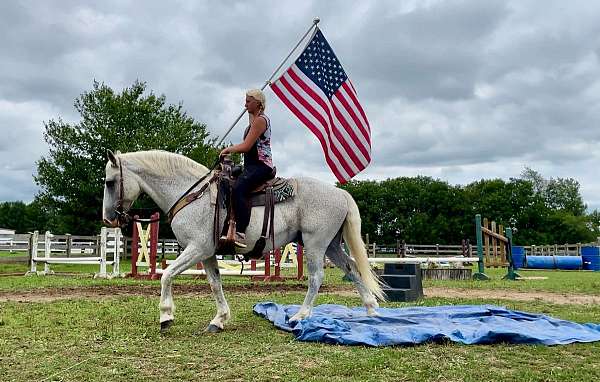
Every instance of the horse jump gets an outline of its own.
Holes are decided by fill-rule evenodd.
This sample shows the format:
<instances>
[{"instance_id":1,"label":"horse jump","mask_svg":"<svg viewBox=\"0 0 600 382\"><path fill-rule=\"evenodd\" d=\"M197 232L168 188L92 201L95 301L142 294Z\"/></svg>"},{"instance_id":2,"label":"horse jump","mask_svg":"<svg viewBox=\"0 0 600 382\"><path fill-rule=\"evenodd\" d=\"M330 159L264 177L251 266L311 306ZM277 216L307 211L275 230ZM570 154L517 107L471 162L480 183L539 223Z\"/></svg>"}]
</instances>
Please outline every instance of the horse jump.
<instances>
[{"instance_id":1,"label":"horse jump","mask_svg":"<svg viewBox=\"0 0 600 382\"><path fill-rule=\"evenodd\" d=\"M157 256L158 251L159 213L151 215L151 221L145 230L140 222L136 222L133 226L131 252L131 272L126 276L143 279L159 279L169 265L177 261L163 259L159 264ZM273 255L275 273L271 274L271 252L264 253L264 264L258 264L257 260L252 260L244 263L245 269L241 272L240 262L234 260L228 261L219 259L219 271L222 276L250 276L252 280L271 281L283 281L290 279L303 280L303 249L299 245L294 262L297 268L297 276L281 276L282 256L279 247ZM206 276L201 262L196 265L196 269L191 268L182 272L183 275L189 275ZM140 273L140 267L148 268L148 273ZM263 270L257 270L262 266Z\"/></svg>"}]
</instances>

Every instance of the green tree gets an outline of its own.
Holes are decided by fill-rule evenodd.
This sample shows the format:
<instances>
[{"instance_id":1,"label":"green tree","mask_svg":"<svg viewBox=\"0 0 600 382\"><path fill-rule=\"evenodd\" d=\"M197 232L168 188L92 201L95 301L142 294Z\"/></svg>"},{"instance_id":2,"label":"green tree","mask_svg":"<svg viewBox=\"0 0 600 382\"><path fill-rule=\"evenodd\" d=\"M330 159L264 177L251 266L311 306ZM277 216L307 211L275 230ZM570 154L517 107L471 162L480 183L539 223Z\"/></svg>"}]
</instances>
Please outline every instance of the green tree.
<instances>
[{"instance_id":1,"label":"green tree","mask_svg":"<svg viewBox=\"0 0 600 382\"><path fill-rule=\"evenodd\" d=\"M379 183L375 181L363 181L351 180L343 185L338 184L339 187L349 192L355 200L361 214L361 230L363 234L368 234L376 240L380 239L380 234L382 230L382 225L383 197L380 193Z\"/></svg>"},{"instance_id":2,"label":"green tree","mask_svg":"<svg viewBox=\"0 0 600 382\"><path fill-rule=\"evenodd\" d=\"M104 169L107 149L124 152L154 149L159 149L182 154L204 164L212 163L218 157L218 150L214 147L215 139L210 139L205 125L196 122L183 111L182 104L168 106L164 95L157 96L151 92L147 95L145 83L137 81L130 87L118 93L104 84L94 81L92 90L81 94L75 101L74 105L81 118L77 123L68 123L59 118L45 123L45 139L49 146L49 154L37 162L38 171L35 180L41 189L35 200L51 214L49 225L57 232L88 234L96 233L101 223Z\"/></svg>"},{"instance_id":3,"label":"green tree","mask_svg":"<svg viewBox=\"0 0 600 382\"><path fill-rule=\"evenodd\" d=\"M535 192L543 198L548 208L555 210L560 210L569 212L576 216L584 216L587 208L580 193L580 184L575 179L569 178L554 178L546 179L538 172L526 167L521 174L522 179L530 181L533 185Z\"/></svg>"},{"instance_id":4,"label":"green tree","mask_svg":"<svg viewBox=\"0 0 600 382\"><path fill-rule=\"evenodd\" d=\"M26 204L20 201L15 202L8 202L0 203L0 227L5 228L12 229L18 232L27 232L26 211L27 207Z\"/></svg>"},{"instance_id":5,"label":"green tree","mask_svg":"<svg viewBox=\"0 0 600 382\"><path fill-rule=\"evenodd\" d=\"M587 215L588 221L588 227L594 236L596 241L600 241L600 211L596 209L589 214Z\"/></svg>"},{"instance_id":6,"label":"green tree","mask_svg":"<svg viewBox=\"0 0 600 382\"><path fill-rule=\"evenodd\" d=\"M15 202L8 202L0 203L0 227L13 229L18 233L31 232L35 230L42 231L46 229L49 218L48 214L39 203L35 201L31 203L27 204L20 201Z\"/></svg>"},{"instance_id":7,"label":"green tree","mask_svg":"<svg viewBox=\"0 0 600 382\"><path fill-rule=\"evenodd\" d=\"M347 190L355 199L360 210L363 224L362 231L370 234L374 241L387 244L394 244L397 239L412 243L459 243L464 236L463 223L465 210L462 201L461 190L457 187L453 187L444 182L427 177L418 177L414 178L402 177L379 182L371 181L352 181L339 187Z\"/></svg>"}]
</instances>

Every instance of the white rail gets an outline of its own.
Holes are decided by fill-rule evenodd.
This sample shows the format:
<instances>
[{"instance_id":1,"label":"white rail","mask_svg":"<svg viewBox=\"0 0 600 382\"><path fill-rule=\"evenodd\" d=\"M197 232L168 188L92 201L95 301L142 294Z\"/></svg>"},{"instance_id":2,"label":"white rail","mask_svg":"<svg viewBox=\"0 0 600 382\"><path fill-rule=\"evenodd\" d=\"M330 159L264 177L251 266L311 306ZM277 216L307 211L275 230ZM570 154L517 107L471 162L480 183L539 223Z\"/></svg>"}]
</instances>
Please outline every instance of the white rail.
<instances>
[{"instance_id":1,"label":"white rail","mask_svg":"<svg viewBox=\"0 0 600 382\"><path fill-rule=\"evenodd\" d=\"M56 236L47 231L41 242L37 231L32 234L29 248L31 260L31 266L28 274L45 275L54 273L51 268L51 264L71 264L90 265L99 264L99 270L94 277L102 278L115 277L120 276L120 259L123 252L123 244L121 230L118 228L109 229L104 226L101 230L99 238L99 256L87 257L64 257L64 243L52 239ZM38 272L37 267L38 262L44 264L44 271ZM39 256L39 245L43 243L43 256ZM112 265L112 272L110 276L107 271L107 265ZM107 254L113 255L113 260L107 260ZM58 252L63 256L52 256Z\"/></svg>"},{"instance_id":2,"label":"white rail","mask_svg":"<svg viewBox=\"0 0 600 382\"><path fill-rule=\"evenodd\" d=\"M476 257L430 257L400 258L372 257L367 260L371 263L384 263L407 264L437 263L454 262L478 262L480 258Z\"/></svg>"}]
</instances>

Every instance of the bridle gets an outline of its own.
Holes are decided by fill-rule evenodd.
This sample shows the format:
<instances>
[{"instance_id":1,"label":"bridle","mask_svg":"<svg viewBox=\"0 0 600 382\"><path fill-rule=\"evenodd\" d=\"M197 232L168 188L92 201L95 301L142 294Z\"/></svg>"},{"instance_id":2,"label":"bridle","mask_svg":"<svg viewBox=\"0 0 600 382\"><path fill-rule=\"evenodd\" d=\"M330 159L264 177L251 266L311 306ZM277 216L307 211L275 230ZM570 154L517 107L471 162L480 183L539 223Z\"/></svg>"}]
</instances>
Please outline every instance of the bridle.
<instances>
[{"instance_id":1,"label":"bridle","mask_svg":"<svg viewBox=\"0 0 600 382\"><path fill-rule=\"evenodd\" d=\"M120 157L118 162L119 170L119 198L114 212L117 214L117 223L122 227L132 222L152 223L160 221L160 218L148 219L133 217L128 213L131 208L125 209L124 204L124 192L123 169ZM176 209L191 191L208 177L220 162L220 158L218 158L210 170L190 187L171 207L168 211L167 214L170 222L177 211ZM197 193L196 198L202 195L206 188L211 183L210 181ZM211 181L215 178L213 177Z\"/></svg>"},{"instance_id":2,"label":"bridle","mask_svg":"<svg viewBox=\"0 0 600 382\"><path fill-rule=\"evenodd\" d=\"M115 212L117 215L117 221L120 227L127 225L131 222L152 223L160 221L160 218L150 219L144 219L130 216L128 212L129 212L130 208L126 210L124 206L124 189L123 172L122 163L119 157L119 198L117 204L115 208Z\"/></svg>"}]
</instances>

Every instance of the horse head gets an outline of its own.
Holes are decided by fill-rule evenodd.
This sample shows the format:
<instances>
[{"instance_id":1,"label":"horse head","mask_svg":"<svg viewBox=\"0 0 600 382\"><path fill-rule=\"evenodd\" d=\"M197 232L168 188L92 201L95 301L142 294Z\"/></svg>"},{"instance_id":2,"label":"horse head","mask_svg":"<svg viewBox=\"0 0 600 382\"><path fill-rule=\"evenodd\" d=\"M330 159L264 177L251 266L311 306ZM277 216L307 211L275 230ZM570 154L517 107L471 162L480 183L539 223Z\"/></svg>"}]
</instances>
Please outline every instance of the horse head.
<instances>
[{"instance_id":1,"label":"horse head","mask_svg":"<svg viewBox=\"0 0 600 382\"><path fill-rule=\"evenodd\" d=\"M105 180L103 202L103 221L107 226L115 227L125 225L129 219L127 212L131 207L135 200L138 198L142 191L136 175L124 165L119 155L120 153L115 154L109 150L107 151L108 159L105 170Z\"/></svg>"}]
</instances>

